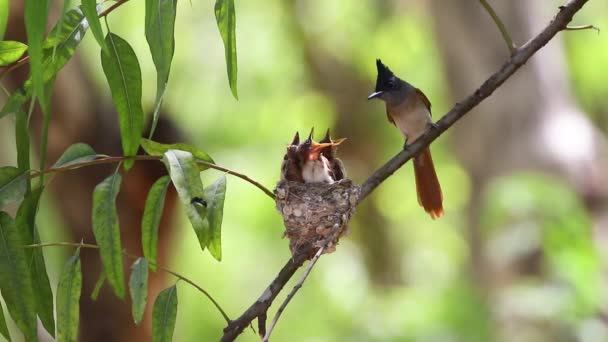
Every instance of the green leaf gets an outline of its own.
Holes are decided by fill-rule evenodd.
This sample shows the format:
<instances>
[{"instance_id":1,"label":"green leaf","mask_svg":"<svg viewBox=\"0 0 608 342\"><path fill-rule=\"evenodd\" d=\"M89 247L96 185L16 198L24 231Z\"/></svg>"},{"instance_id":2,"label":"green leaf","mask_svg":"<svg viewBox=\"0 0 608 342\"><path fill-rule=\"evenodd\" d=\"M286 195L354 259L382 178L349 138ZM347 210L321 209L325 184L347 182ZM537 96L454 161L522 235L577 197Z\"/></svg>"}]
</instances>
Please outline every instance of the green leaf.
<instances>
[{"instance_id":1,"label":"green leaf","mask_svg":"<svg viewBox=\"0 0 608 342\"><path fill-rule=\"evenodd\" d=\"M27 49L27 45L20 42L14 41L0 41L0 66L6 66L17 61L24 54Z\"/></svg>"},{"instance_id":2,"label":"green leaf","mask_svg":"<svg viewBox=\"0 0 608 342\"><path fill-rule=\"evenodd\" d=\"M25 9L24 11L26 31L28 39L29 51L29 63L34 95L40 99L44 99L43 64L43 42L46 28L49 5L49 0L25 0Z\"/></svg>"},{"instance_id":3,"label":"green leaf","mask_svg":"<svg viewBox=\"0 0 608 342\"><path fill-rule=\"evenodd\" d=\"M158 239L158 230L162 215L164 206L166 193L170 182L169 176L163 176L156 181L151 187L146 200L142 221L142 247L144 255L147 259L151 261L150 266L154 271L156 270Z\"/></svg>"},{"instance_id":4,"label":"green leaf","mask_svg":"<svg viewBox=\"0 0 608 342\"><path fill-rule=\"evenodd\" d=\"M81 8L90 25L93 35L103 51L107 53L108 49L106 42L105 44L104 36L100 20L98 16L99 12L97 2L96 0L82 0Z\"/></svg>"},{"instance_id":5,"label":"green leaf","mask_svg":"<svg viewBox=\"0 0 608 342\"><path fill-rule=\"evenodd\" d=\"M213 159L205 152L200 150L193 146L186 144L182 143L170 144L164 144L147 139L142 138L141 145L145 152L153 156L163 156L167 151L172 149L186 151L192 153L196 159L211 163L215 163ZM199 169L202 171L209 168L203 165L199 165Z\"/></svg>"},{"instance_id":6,"label":"green leaf","mask_svg":"<svg viewBox=\"0 0 608 342\"><path fill-rule=\"evenodd\" d=\"M113 174L97 185L94 190L93 195L93 212L92 216L93 226L93 232L98 245L104 272L109 283L118 297L123 299L125 295L125 290L122 255L122 250L118 217L116 209L115 201L120 188L121 178L120 174Z\"/></svg>"},{"instance_id":7,"label":"green leaf","mask_svg":"<svg viewBox=\"0 0 608 342\"><path fill-rule=\"evenodd\" d=\"M172 341L176 318L178 301L177 298L176 286L175 285L162 291L156 299L153 309L153 319L152 326L153 342L168 342Z\"/></svg>"},{"instance_id":8,"label":"green leaf","mask_svg":"<svg viewBox=\"0 0 608 342\"><path fill-rule=\"evenodd\" d=\"M79 302L81 294L82 281L81 266L81 262L79 256L79 249L77 249L76 254L70 257L64 266L59 281L57 288L56 304L57 310L57 339L59 342L64 341L77 341L79 322Z\"/></svg>"},{"instance_id":9,"label":"green leaf","mask_svg":"<svg viewBox=\"0 0 608 342\"><path fill-rule=\"evenodd\" d=\"M4 38L4 36L8 20L9 10L9 0L0 0L0 40Z\"/></svg>"},{"instance_id":10,"label":"green leaf","mask_svg":"<svg viewBox=\"0 0 608 342\"><path fill-rule=\"evenodd\" d=\"M105 273L102 270L99 277L91 294L91 299L94 301L96 301L99 295L101 289L106 279Z\"/></svg>"},{"instance_id":11,"label":"green leaf","mask_svg":"<svg viewBox=\"0 0 608 342\"><path fill-rule=\"evenodd\" d=\"M5 205L22 199L27 189L26 182L27 173L22 171L15 167L9 166L0 167L0 208L3 208Z\"/></svg>"},{"instance_id":12,"label":"green leaf","mask_svg":"<svg viewBox=\"0 0 608 342\"><path fill-rule=\"evenodd\" d=\"M55 330L55 326L53 302L53 295L46 268L43 252L41 248L25 248L26 258L31 274L34 298L36 305L36 311L42 322L44 327L51 336L54 336ZM24 245L39 244L40 240L35 222L38 207L43 188L39 188L28 193L18 209L15 220L15 224L21 236Z\"/></svg>"},{"instance_id":13,"label":"green leaf","mask_svg":"<svg viewBox=\"0 0 608 342\"><path fill-rule=\"evenodd\" d=\"M81 143L75 143L66 149L65 151L53 166L54 168L62 166L66 166L78 163L90 161L94 160L100 156L96 154L92 147L87 144Z\"/></svg>"},{"instance_id":14,"label":"green leaf","mask_svg":"<svg viewBox=\"0 0 608 342\"><path fill-rule=\"evenodd\" d=\"M225 52L225 56L229 83L233 96L238 100L237 87L237 73L238 69L237 64L237 54L235 30L236 22L234 0L216 0L215 7L215 14L218 27L224 44Z\"/></svg>"},{"instance_id":15,"label":"green leaf","mask_svg":"<svg viewBox=\"0 0 608 342\"><path fill-rule=\"evenodd\" d=\"M145 309L147 298L148 267L148 260L140 257L135 261L131 267L132 270L129 282L129 288L132 301L132 313L136 325L139 325L143 317Z\"/></svg>"},{"instance_id":16,"label":"green leaf","mask_svg":"<svg viewBox=\"0 0 608 342\"><path fill-rule=\"evenodd\" d=\"M143 127L142 88L142 81L139 63L134 51L126 41L113 33L109 33L106 37L106 43L109 48L109 53L101 53L102 66L111 90L112 100L118 111L123 151L125 156L134 156L137 152L140 142ZM134 160L127 160L124 164L127 170L134 164Z\"/></svg>"},{"instance_id":17,"label":"green leaf","mask_svg":"<svg viewBox=\"0 0 608 342\"><path fill-rule=\"evenodd\" d=\"M159 112L161 104L165 91L169 76L171 64L174 53L175 44L174 33L177 0L146 0L145 13L145 33L152 57L157 73L157 88L155 106L152 125L150 132L150 138L152 136L158 121Z\"/></svg>"},{"instance_id":18,"label":"green leaf","mask_svg":"<svg viewBox=\"0 0 608 342\"><path fill-rule=\"evenodd\" d=\"M211 239L211 233L209 229L209 223L206 217L206 207L197 202L204 199L204 191L202 182L200 178L200 173L194 160L193 155L189 152L178 150L169 150L164 155L165 161L172 181L177 191L181 202L184 207L187 216L190 221L199 241L200 246L203 251Z\"/></svg>"},{"instance_id":19,"label":"green leaf","mask_svg":"<svg viewBox=\"0 0 608 342\"><path fill-rule=\"evenodd\" d=\"M24 245L20 233L11 217L4 212L0 212L0 290L7 306L8 311L10 315L24 335L27 341L35 341L37 337L36 310L36 304L34 298L31 275L28 267Z\"/></svg>"},{"instance_id":20,"label":"green leaf","mask_svg":"<svg viewBox=\"0 0 608 342\"><path fill-rule=\"evenodd\" d=\"M26 172L30 169L30 138L28 126L28 117L25 113L21 112L16 114L15 127L15 134L17 154L17 166L21 171ZM30 179L26 177L26 186L28 192L30 189Z\"/></svg>"},{"instance_id":21,"label":"green leaf","mask_svg":"<svg viewBox=\"0 0 608 342\"><path fill-rule=\"evenodd\" d=\"M25 86L29 83L25 82L27 84L15 90L6 101L0 113L0 118L1 118L9 114L15 113L16 114L22 111L23 106L31 95L31 88Z\"/></svg>"},{"instance_id":22,"label":"green leaf","mask_svg":"<svg viewBox=\"0 0 608 342\"><path fill-rule=\"evenodd\" d=\"M223 211L226 189L226 178L224 174L211 185L205 188L204 193L204 197L207 201L208 204L207 209L208 212L207 216L211 232L211 239L208 245L209 251L216 260L220 261L222 256L221 249L221 228L223 217Z\"/></svg>"},{"instance_id":23,"label":"green leaf","mask_svg":"<svg viewBox=\"0 0 608 342\"><path fill-rule=\"evenodd\" d=\"M45 84L51 82L59 72L72 57L77 47L84 37L89 26L88 22L85 17L80 8L76 8L67 12L55 26L44 43L44 60L43 64L44 70L44 80Z\"/></svg>"},{"instance_id":24,"label":"green leaf","mask_svg":"<svg viewBox=\"0 0 608 342\"><path fill-rule=\"evenodd\" d=\"M52 30L48 38L44 41L43 48L43 82L47 85L53 82L56 75L71 58L76 48L83 38L88 28L88 23L81 10L77 8L67 12ZM32 78L30 77L24 84L10 96L0 113L0 118L8 114L18 112L26 102L32 95ZM42 102L48 102L46 97L44 97ZM36 2L31 0L27 0L31 2Z\"/></svg>"},{"instance_id":25,"label":"green leaf","mask_svg":"<svg viewBox=\"0 0 608 342\"><path fill-rule=\"evenodd\" d=\"M8 341L11 341L10 333L9 333L5 318L3 309L1 305L0 306L0 334L5 337Z\"/></svg>"}]
</instances>

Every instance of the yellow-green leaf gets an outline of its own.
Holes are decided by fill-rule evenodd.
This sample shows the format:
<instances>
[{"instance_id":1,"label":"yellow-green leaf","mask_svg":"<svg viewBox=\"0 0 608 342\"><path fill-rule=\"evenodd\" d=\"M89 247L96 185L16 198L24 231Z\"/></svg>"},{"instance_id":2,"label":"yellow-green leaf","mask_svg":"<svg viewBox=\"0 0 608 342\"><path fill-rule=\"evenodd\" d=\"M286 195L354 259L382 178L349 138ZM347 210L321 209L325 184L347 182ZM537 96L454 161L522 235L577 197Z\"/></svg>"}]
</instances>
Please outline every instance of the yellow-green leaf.
<instances>
[{"instance_id":1,"label":"yellow-green leaf","mask_svg":"<svg viewBox=\"0 0 608 342\"><path fill-rule=\"evenodd\" d=\"M69 342L73 342L77 341L79 322L79 302L81 294L82 283L81 264L79 256L79 250L77 250L75 255L71 256L65 264L61 274L57 288L56 304L57 310L57 340L60 342L64 341Z\"/></svg>"},{"instance_id":2,"label":"yellow-green leaf","mask_svg":"<svg viewBox=\"0 0 608 342\"><path fill-rule=\"evenodd\" d=\"M171 342L174 330L177 312L178 299L177 298L176 286L175 285L162 291L156 299L153 309L153 319L152 324L153 342Z\"/></svg>"},{"instance_id":3,"label":"yellow-green leaf","mask_svg":"<svg viewBox=\"0 0 608 342\"><path fill-rule=\"evenodd\" d=\"M146 201L142 221L142 247L144 255L147 259L151 261L150 266L152 270L156 270L156 266L158 242L158 230L162 215L164 206L166 193L171 180L169 176L163 176L154 183L150 189Z\"/></svg>"},{"instance_id":4,"label":"yellow-green leaf","mask_svg":"<svg viewBox=\"0 0 608 342\"><path fill-rule=\"evenodd\" d=\"M125 295L125 283L123 270L122 249L120 234L119 223L115 201L120 188L121 178L120 174L113 174L97 185L94 190L93 195L93 213L92 217L93 225L93 232L98 245L104 272L109 283L118 297L123 299Z\"/></svg>"},{"instance_id":5,"label":"yellow-green leaf","mask_svg":"<svg viewBox=\"0 0 608 342\"><path fill-rule=\"evenodd\" d=\"M27 50L27 45L20 42L14 41L0 41L0 66L6 66L17 61Z\"/></svg>"},{"instance_id":6,"label":"yellow-green leaf","mask_svg":"<svg viewBox=\"0 0 608 342\"><path fill-rule=\"evenodd\" d=\"M9 0L0 0L0 40L4 38L4 36L8 20L9 10Z\"/></svg>"},{"instance_id":7,"label":"yellow-green leaf","mask_svg":"<svg viewBox=\"0 0 608 342\"><path fill-rule=\"evenodd\" d=\"M110 88L112 96L112 100L118 112L123 152L125 156L134 156L137 152L140 142L143 125L142 88L142 80L140 66L135 53L129 44L122 38L112 33L108 33L105 40L108 47L109 53L101 52L102 67ZM128 160L124 162L125 169L129 169L133 164L134 160Z\"/></svg>"},{"instance_id":8,"label":"yellow-green leaf","mask_svg":"<svg viewBox=\"0 0 608 342\"><path fill-rule=\"evenodd\" d=\"M129 282L129 287L132 303L132 314L136 325L139 325L143 317L147 300L148 262L146 258L138 258L131 267L131 274Z\"/></svg>"}]
</instances>

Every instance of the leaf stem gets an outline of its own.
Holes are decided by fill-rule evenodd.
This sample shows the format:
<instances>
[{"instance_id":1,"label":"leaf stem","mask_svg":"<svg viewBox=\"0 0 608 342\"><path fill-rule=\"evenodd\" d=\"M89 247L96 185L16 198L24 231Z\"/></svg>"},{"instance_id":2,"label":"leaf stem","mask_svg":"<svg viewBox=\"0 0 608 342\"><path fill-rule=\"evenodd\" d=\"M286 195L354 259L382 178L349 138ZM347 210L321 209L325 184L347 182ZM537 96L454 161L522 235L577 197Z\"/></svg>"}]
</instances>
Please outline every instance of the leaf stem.
<instances>
[{"instance_id":1,"label":"leaf stem","mask_svg":"<svg viewBox=\"0 0 608 342\"><path fill-rule=\"evenodd\" d=\"M506 27L500 18L491 6L486 0L479 0L481 4L491 17L500 31L503 38L511 54L515 52L516 47Z\"/></svg>"},{"instance_id":2,"label":"leaf stem","mask_svg":"<svg viewBox=\"0 0 608 342\"><path fill-rule=\"evenodd\" d=\"M39 171L32 171L29 177L32 178L39 177L46 174L53 173L59 173L77 169L80 168L95 165L119 163L126 160L145 161L159 161L163 158L159 156L141 155L135 156L110 156L104 157L90 161L88 161L57 167L53 167ZM262 191L273 200L276 196L267 188L258 182L247 176L246 175L218 165L200 160L196 160L197 164L206 166L210 168L218 170L242 179L255 186Z\"/></svg>"},{"instance_id":3,"label":"leaf stem","mask_svg":"<svg viewBox=\"0 0 608 342\"><path fill-rule=\"evenodd\" d=\"M226 321L227 323L231 322L230 318L215 299L204 289L193 281L182 275L158 264L148 260L149 264L154 265L159 269L174 276L180 280L182 280L196 289L209 299L218 310ZM51 247L62 246L84 248L95 249L99 250L99 245L91 244L80 242L81 243L65 242L54 242L52 243L44 243L27 245L23 248L36 248ZM141 256L130 254L123 250L122 254L128 258L136 261Z\"/></svg>"},{"instance_id":4,"label":"leaf stem","mask_svg":"<svg viewBox=\"0 0 608 342\"><path fill-rule=\"evenodd\" d=\"M592 29L597 31L598 35L600 33L600 29L597 27L593 25L589 24L590 25L567 26L565 30L571 31L582 30Z\"/></svg>"}]
</instances>

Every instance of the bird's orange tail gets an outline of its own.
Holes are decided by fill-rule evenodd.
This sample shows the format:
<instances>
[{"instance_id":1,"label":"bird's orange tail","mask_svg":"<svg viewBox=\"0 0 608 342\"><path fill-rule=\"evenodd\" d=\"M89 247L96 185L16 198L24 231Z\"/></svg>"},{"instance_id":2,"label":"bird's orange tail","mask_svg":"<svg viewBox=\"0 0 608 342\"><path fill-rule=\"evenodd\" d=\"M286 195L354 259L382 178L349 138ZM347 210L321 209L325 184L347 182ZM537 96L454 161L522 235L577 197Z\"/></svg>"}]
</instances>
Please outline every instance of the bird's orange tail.
<instances>
[{"instance_id":1,"label":"bird's orange tail","mask_svg":"<svg viewBox=\"0 0 608 342\"><path fill-rule=\"evenodd\" d=\"M419 155L413 160L416 183L418 202L431 217L433 219L441 217L444 212L442 204L442 191L434 167L429 147Z\"/></svg>"}]
</instances>

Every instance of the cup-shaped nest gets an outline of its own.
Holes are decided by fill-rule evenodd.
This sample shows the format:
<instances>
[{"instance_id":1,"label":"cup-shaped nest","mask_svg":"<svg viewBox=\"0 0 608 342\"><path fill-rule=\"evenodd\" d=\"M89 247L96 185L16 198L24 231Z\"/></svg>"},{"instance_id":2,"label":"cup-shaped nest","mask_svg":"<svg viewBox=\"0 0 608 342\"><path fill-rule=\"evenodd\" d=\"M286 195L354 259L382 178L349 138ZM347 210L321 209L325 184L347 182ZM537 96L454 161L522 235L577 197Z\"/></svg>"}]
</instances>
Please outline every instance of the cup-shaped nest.
<instances>
[{"instance_id":1,"label":"cup-shaped nest","mask_svg":"<svg viewBox=\"0 0 608 342\"><path fill-rule=\"evenodd\" d=\"M304 183L289 181L282 181L278 183L275 189L277 210L282 214L286 230L284 235L290 239L290 249L293 255L302 250L307 250L310 259L322 245L331 232L337 237L329 243L324 252L329 253L333 252L340 237L347 232L347 225L354 213L360 192L360 188L347 179L332 184L322 183Z\"/></svg>"}]
</instances>

